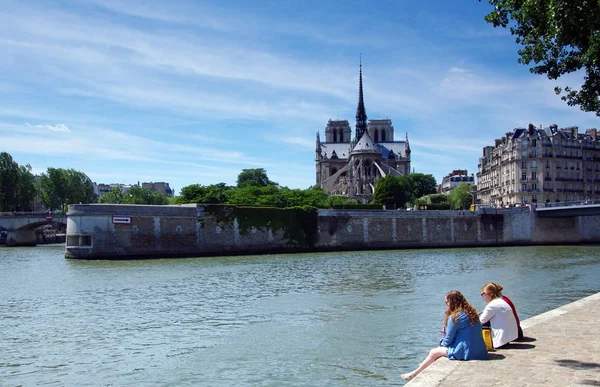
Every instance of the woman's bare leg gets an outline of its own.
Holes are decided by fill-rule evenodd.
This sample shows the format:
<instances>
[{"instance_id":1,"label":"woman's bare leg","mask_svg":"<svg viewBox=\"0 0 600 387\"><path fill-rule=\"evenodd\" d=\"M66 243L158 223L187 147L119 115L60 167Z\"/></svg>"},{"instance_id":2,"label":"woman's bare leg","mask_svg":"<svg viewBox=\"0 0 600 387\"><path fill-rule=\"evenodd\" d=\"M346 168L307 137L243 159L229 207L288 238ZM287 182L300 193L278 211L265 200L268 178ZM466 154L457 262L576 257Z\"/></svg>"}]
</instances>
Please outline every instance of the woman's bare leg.
<instances>
[{"instance_id":1,"label":"woman's bare leg","mask_svg":"<svg viewBox=\"0 0 600 387\"><path fill-rule=\"evenodd\" d=\"M419 366L418 368L411 372L406 374L402 374L401 377L405 380L411 380L440 357L447 356L449 350L445 347L438 347L430 350L427 357L425 359Z\"/></svg>"}]
</instances>

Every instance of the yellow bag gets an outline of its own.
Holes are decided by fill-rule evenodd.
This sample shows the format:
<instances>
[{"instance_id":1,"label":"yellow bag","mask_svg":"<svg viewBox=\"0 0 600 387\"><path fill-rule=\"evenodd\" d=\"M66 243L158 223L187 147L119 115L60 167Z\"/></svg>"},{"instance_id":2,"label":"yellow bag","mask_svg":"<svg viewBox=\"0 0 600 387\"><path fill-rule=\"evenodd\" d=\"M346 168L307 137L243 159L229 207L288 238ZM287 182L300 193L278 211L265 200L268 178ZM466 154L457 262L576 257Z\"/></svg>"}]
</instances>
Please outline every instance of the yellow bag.
<instances>
[{"instance_id":1,"label":"yellow bag","mask_svg":"<svg viewBox=\"0 0 600 387\"><path fill-rule=\"evenodd\" d=\"M492 338L491 329L488 327L483 327L482 330L482 335L486 346L486 350L488 351L492 351L493 349Z\"/></svg>"}]
</instances>

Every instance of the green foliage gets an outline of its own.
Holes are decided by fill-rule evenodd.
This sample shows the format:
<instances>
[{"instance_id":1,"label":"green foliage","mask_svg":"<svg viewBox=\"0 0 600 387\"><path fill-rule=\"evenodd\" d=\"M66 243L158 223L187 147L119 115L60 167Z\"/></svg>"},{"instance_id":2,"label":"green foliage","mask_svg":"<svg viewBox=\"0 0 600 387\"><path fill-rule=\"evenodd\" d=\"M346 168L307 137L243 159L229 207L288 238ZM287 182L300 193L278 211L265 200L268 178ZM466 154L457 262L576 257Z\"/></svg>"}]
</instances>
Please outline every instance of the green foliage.
<instances>
[{"instance_id":1,"label":"green foliage","mask_svg":"<svg viewBox=\"0 0 600 387\"><path fill-rule=\"evenodd\" d=\"M262 187L276 184L268 179L265 169L261 168L255 169L243 169L241 173L238 175L237 184L237 188L256 187Z\"/></svg>"},{"instance_id":2,"label":"green foliage","mask_svg":"<svg viewBox=\"0 0 600 387\"><path fill-rule=\"evenodd\" d=\"M165 205L169 203L166 196L159 192L153 192L148 189L136 186L134 186L125 194L123 194L120 188L115 188L101 199L110 196L107 200L102 203L129 204L156 205ZM110 199L121 200L121 202L109 202ZM114 191L114 195L110 195L113 193ZM121 193L115 191L117 190Z\"/></svg>"},{"instance_id":3,"label":"green foliage","mask_svg":"<svg viewBox=\"0 0 600 387\"><path fill-rule=\"evenodd\" d=\"M238 222L238 226L241 235L247 235L253 227L262 231L272 230L273 233L282 230L288 244L299 247L312 247L316 243L318 227L318 212L316 208L308 206L284 208L250 207L228 206L215 205L205 207L206 213L214 217L219 224L227 225L231 226L235 218Z\"/></svg>"},{"instance_id":4,"label":"green foliage","mask_svg":"<svg viewBox=\"0 0 600 387\"><path fill-rule=\"evenodd\" d=\"M451 209L451 204L450 204L448 195L444 194L430 194L420 198L415 201L418 209L435 210L447 210Z\"/></svg>"},{"instance_id":5,"label":"green foliage","mask_svg":"<svg viewBox=\"0 0 600 387\"><path fill-rule=\"evenodd\" d=\"M204 186L197 184L190 185L182 188L180 196L176 197L174 200L174 204L197 203L226 204L228 200L228 195L236 188L227 185L224 183L213 184L215 185Z\"/></svg>"},{"instance_id":6,"label":"green foliage","mask_svg":"<svg viewBox=\"0 0 600 387\"><path fill-rule=\"evenodd\" d=\"M5 152L0 152L0 211L27 211L31 210L33 201L36 194L36 189L35 178L31 172L31 168L29 165L25 166L19 166L13 159L11 155Z\"/></svg>"},{"instance_id":7,"label":"green foliage","mask_svg":"<svg viewBox=\"0 0 600 387\"><path fill-rule=\"evenodd\" d=\"M448 210L452 209L450 203L446 202L447 203L436 203L422 204L418 205L417 209L422 210Z\"/></svg>"},{"instance_id":8,"label":"green foliage","mask_svg":"<svg viewBox=\"0 0 600 387\"><path fill-rule=\"evenodd\" d=\"M48 168L46 173L42 174L39 181L40 187L40 195L46 207L52 210L65 210L67 205L81 203L81 204L94 203L98 200L94 192L93 183L85 173L72 169L52 168Z\"/></svg>"},{"instance_id":9,"label":"green foliage","mask_svg":"<svg viewBox=\"0 0 600 387\"><path fill-rule=\"evenodd\" d=\"M407 176L409 183L406 187L411 190L409 201L414 201L412 200L428 195L437 193L437 184L435 178L430 174L414 173Z\"/></svg>"},{"instance_id":10,"label":"green foliage","mask_svg":"<svg viewBox=\"0 0 600 387\"><path fill-rule=\"evenodd\" d=\"M472 188L471 184L463 182L453 189L449 195L449 201L453 209L468 209L473 201L473 197L471 192Z\"/></svg>"},{"instance_id":11,"label":"green foliage","mask_svg":"<svg viewBox=\"0 0 600 387\"><path fill-rule=\"evenodd\" d=\"M105 195L99 198L99 202L105 204L123 204L124 202L124 197L122 189L118 187L115 187Z\"/></svg>"},{"instance_id":12,"label":"green foliage","mask_svg":"<svg viewBox=\"0 0 600 387\"><path fill-rule=\"evenodd\" d=\"M596 113L600 117L600 0L488 0L495 9L484 18L495 27L506 27L510 24L510 33L516 37L516 42L523 46L518 52L520 56L518 62L525 65L535 62L535 66L529 68L532 73L545 75L553 81L564 75L584 69L585 73L584 82L579 91L569 86L564 88L556 87L555 91L569 106L579 106L583 111Z\"/></svg>"},{"instance_id":13,"label":"green foliage","mask_svg":"<svg viewBox=\"0 0 600 387\"><path fill-rule=\"evenodd\" d=\"M389 209L396 208L403 208L406 202L406 194L405 189L398 178L389 175L378 180L375 190L373 200L373 204L384 205Z\"/></svg>"},{"instance_id":14,"label":"green foliage","mask_svg":"<svg viewBox=\"0 0 600 387\"><path fill-rule=\"evenodd\" d=\"M356 204L356 201L350 199L344 196L330 196L320 188L314 187L305 190L297 189L290 189L286 187L279 187L275 185L269 185L261 187L253 186L238 188L227 186L223 183L207 186L196 184L188 186L182 188L181 194L172 201L177 204L194 203L217 204L228 204L242 206L257 206L276 207L281 208L299 206L310 206L318 208L330 208L336 205L341 205Z\"/></svg>"},{"instance_id":15,"label":"green foliage","mask_svg":"<svg viewBox=\"0 0 600 387\"><path fill-rule=\"evenodd\" d=\"M331 208L336 209L360 209L379 210L383 209L381 204L372 203L368 204L361 204L354 202L355 203L345 204L337 204L332 206Z\"/></svg>"},{"instance_id":16,"label":"green foliage","mask_svg":"<svg viewBox=\"0 0 600 387\"><path fill-rule=\"evenodd\" d=\"M435 204L448 203L449 201L448 195L444 194L430 194L432 195L427 195L428 201L431 204Z\"/></svg>"}]
</instances>

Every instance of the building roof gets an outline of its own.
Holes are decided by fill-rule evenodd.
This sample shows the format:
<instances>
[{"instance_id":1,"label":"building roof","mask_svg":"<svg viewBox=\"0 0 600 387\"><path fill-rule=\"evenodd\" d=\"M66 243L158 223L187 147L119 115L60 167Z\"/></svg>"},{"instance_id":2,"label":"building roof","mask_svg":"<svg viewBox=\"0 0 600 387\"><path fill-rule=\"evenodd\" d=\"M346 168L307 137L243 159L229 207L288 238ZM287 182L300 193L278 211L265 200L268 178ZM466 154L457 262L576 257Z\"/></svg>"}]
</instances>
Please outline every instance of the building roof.
<instances>
[{"instance_id":1,"label":"building roof","mask_svg":"<svg viewBox=\"0 0 600 387\"><path fill-rule=\"evenodd\" d=\"M352 153L381 153L380 149L371 137L367 131L365 131L356 144L352 149Z\"/></svg>"}]
</instances>

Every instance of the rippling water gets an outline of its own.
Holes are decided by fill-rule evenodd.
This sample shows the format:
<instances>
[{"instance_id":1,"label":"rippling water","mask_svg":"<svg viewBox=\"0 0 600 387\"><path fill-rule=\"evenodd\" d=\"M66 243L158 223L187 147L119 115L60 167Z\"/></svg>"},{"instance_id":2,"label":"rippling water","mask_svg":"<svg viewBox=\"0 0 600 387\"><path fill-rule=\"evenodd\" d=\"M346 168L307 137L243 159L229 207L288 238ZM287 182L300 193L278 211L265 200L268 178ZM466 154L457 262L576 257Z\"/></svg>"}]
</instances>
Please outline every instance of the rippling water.
<instances>
[{"instance_id":1,"label":"rippling water","mask_svg":"<svg viewBox=\"0 0 600 387\"><path fill-rule=\"evenodd\" d=\"M48 385L239 386L387 386L404 384L399 374L415 367L423 358L426 350L438 344L444 307L444 294L450 289L459 289L480 312L485 306L479 295L480 286L487 281L498 281L515 303L522 320L600 291L600 247L532 247L352 252L290 255L122 261L77 261L63 259L63 246L42 246L34 248L0 248L0 385Z\"/></svg>"}]
</instances>

